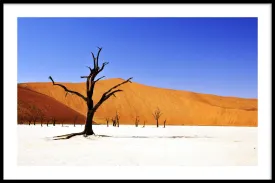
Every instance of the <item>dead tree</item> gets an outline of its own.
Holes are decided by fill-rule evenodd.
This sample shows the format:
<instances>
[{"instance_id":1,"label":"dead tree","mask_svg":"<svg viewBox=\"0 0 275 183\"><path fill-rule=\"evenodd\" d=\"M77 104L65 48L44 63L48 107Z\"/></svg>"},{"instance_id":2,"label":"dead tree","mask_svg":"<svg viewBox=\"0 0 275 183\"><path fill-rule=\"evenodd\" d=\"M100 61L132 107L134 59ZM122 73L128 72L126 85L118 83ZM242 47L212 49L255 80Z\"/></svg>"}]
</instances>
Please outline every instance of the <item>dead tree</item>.
<instances>
[{"instance_id":1,"label":"dead tree","mask_svg":"<svg viewBox=\"0 0 275 183\"><path fill-rule=\"evenodd\" d=\"M51 120L49 117L46 124L48 128L48 125Z\"/></svg>"},{"instance_id":2,"label":"dead tree","mask_svg":"<svg viewBox=\"0 0 275 183\"><path fill-rule=\"evenodd\" d=\"M162 114L159 108L157 108L153 114L154 118L156 121L157 127L159 127L159 119Z\"/></svg>"},{"instance_id":3,"label":"dead tree","mask_svg":"<svg viewBox=\"0 0 275 183\"><path fill-rule=\"evenodd\" d=\"M119 116L117 111L116 110L116 114L115 118L117 127L119 127L119 122L120 116Z\"/></svg>"},{"instance_id":4,"label":"dead tree","mask_svg":"<svg viewBox=\"0 0 275 183\"><path fill-rule=\"evenodd\" d=\"M166 118L164 121L164 127L165 129L166 122Z\"/></svg>"},{"instance_id":5,"label":"dead tree","mask_svg":"<svg viewBox=\"0 0 275 183\"><path fill-rule=\"evenodd\" d=\"M33 118L30 114L29 114L26 119L28 123L29 127L31 123L32 123L33 119Z\"/></svg>"},{"instance_id":6,"label":"dead tree","mask_svg":"<svg viewBox=\"0 0 275 183\"><path fill-rule=\"evenodd\" d=\"M109 126L109 118L106 118L106 122L108 128Z\"/></svg>"},{"instance_id":7,"label":"dead tree","mask_svg":"<svg viewBox=\"0 0 275 183\"><path fill-rule=\"evenodd\" d=\"M41 128L43 125L43 121L45 118L44 114L41 114L40 116Z\"/></svg>"},{"instance_id":8,"label":"dead tree","mask_svg":"<svg viewBox=\"0 0 275 183\"><path fill-rule=\"evenodd\" d=\"M36 123L39 118L38 116L34 115L33 118L33 122L35 126L36 124Z\"/></svg>"},{"instance_id":9,"label":"dead tree","mask_svg":"<svg viewBox=\"0 0 275 183\"><path fill-rule=\"evenodd\" d=\"M102 49L103 48L99 48L98 52L96 57L93 53L91 53L93 58L93 68L86 66L90 69L90 74L86 76L81 76L81 78L86 78L86 96L78 92L70 90L65 86L61 84L55 83L52 77L50 75L49 78L54 86L58 86L62 88L63 88L66 93L65 97L68 93L73 94L83 99L85 102L87 106L87 114L86 118L85 127L83 131L78 133L74 133L53 137L58 140L61 139L68 139L74 136L78 135L82 135L86 136L90 135L94 135L94 132L92 126L93 118L95 113L100 106L108 99L112 96L116 97L115 96L115 93L123 91L120 89L115 89L118 88L118 87L131 81L132 77L114 86L104 93L102 95L99 101L95 104L93 98L94 89L96 82L97 82L105 76L99 77L101 78L96 79L97 75L101 72L108 63L109 62L104 62L100 68L99 65L99 56Z\"/></svg>"},{"instance_id":10,"label":"dead tree","mask_svg":"<svg viewBox=\"0 0 275 183\"><path fill-rule=\"evenodd\" d=\"M136 116L135 121L135 126L138 127L139 121L139 116Z\"/></svg>"},{"instance_id":11,"label":"dead tree","mask_svg":"<svg viewBox=\"0 0 275 183\"><path fill-rule=\"evenodd\" d=\"M32 121L32 119L30 117L28 120L29 127Z\"/></svg>"},{"instance_id":12,"label":"dead tree","mask_svg":"<svg viewBox=\"0 0 275 183\"><path fill-rule=\"evenodd\" d=\"M116 118L112 118L112 122L114 127L116 126Z\"/></svg>"},{"instance_id":13,"label":"dead tree","mask_svg":"<svg viewBox=\"0 0 275 183\"><path fill-rule=\"evenodd\" d=\"M74 120L74 126L75 128L76 121L78 117L77 114Z\"/></svg>"},{"instance_id":14,"label":"dead tree","mask_svg":"<svg viewBox=\"0 0 275 183\"><path fill-rule=\"evenodd\" d=\"M54 117L52 117L52 122L54 127L56 123L56 118Z\"/></svg>"}]
</instances>

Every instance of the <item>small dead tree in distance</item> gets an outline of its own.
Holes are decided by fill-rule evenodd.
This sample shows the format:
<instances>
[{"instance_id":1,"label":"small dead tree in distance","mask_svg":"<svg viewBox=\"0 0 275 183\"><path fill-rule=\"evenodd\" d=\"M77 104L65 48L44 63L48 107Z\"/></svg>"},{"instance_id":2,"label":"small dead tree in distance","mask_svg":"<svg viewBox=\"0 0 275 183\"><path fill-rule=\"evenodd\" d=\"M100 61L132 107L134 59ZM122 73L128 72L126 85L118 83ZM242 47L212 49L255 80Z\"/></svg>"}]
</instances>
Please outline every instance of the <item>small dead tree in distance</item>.
<instances>
[{"instance_id":1,"label":"small dead tree in distance","mask_svg":"<svg viewBox=\"0 0 275 183\"><path fill-rule=\"evenodd\" d=\"M54 117L52 117L52 122L54 127L56 123L56 118Z\"/></svg>"},{"instance_id":2,"label":"small dead tree in distance","mask_svg":"<svg viewBox=\"0 0 275 183\"><path fill-rule=\"evenodd\" d=\"M112 122L114 127L116 126L116 118L112 118Z\"/></svg>"},{"instance_id":3,"label":"small dead tree in distance","mask_svg":"<svg viewBox=\"0 0 275 183\"><path fill-rule=\"evenodd\" d=\"M135 126L138 127L139 121L139 116L136 116L135 121Z\"/></svg>"},{"instance_id":4,"label":"small dead tree in distance","mask_svg":"<svg viewBox=\"0 0 275 183\"><path fill-rule=\"evenodd\" d=\"M92 51L93 63L93 70L92 68L87 66L90 70L90 74L87 76L81 76L81 78L86 78L86 96L85 96L78 92L70 90L65 86L61 84L55 83L55 82L51 76L49 76L49 78L54 86L58 86L64 89L65 92L68 93L74 94L83 99L85 102L87 106L87 113L85 127L83 131L78 133L74 133L57 136L55 136L56 140L64 139L68 139L74 136L78 135L82 135L86 136L90 135L94 135L94 132L92 127L92 123L94 115L98 108L108 99L112 96L116 97L115 96L115 93L123 91L124 90L119 89L115 89L118 87L131 81L132 77L114 86L104 93L102 95L99 101L95 104L92 98L93 97L94 89L96 82L97 82L105 76L103 76L97 79L95 79L97 76L104 68L108 63L109 62L104 62L100 68L98 64L99 60L99 56L102 49L98 47L98 52L96 58Z\"/></svg>"},{"instance_id":5,"label":"small dead tree in distance","mask_svg":"<svg viewBox=\"0 0 275 183\"><path fill-rule=\"evenodd\" d=\"M26 119L28 123L29 126L31 124L33 120L33 116L30 114L28 114L26 118Z\"/></svg>"},{"instance_id":6,"label":"small dead tree in distance","mask_svg":"<svg viewBox=\"0 0 275 183\"><path fill-rule=\"evenodd\" d=\"M119 127L119 122L120 116L119 116L117 111L116 110L116 114L115 118L117 127Z\"/></svg>"},{"instance_id":7,"label":"small dead tree in distance","mask_svg":"<svg viewBox=\"0 0 275 183\"><path fill-rule=\"evenodd\" d=\"M159 127L159 119L162 114L159 108L157 108L154 112L153 114L154 118L156 121L157 127Z\"/></svg>"},{"instance_id":8,"label":"small dead tree in distance","mask_svg":"<svg viewBox=\"0 0 275 183\"><path fill-rule=\"evenodd\" d=\"M49 117L46 123L47 127L48 127L50 120L51 122L51 117L50 119Z\"/></svg>"},{"instance_id":9,"label":"small dead tree in distance","mask_svg":"<svg viewBox=\"0 0 275 183\"><path fill-rule=\"evenodd\" d=\"M106 118L106 122L108 128L109 126L109 118Z\"/></svg>"},{"instance_id":10,"label":"small dead tree in distance","mask_svg":"<svg viewBox=\"0 0 275 183\"><path fill-rule=\"evenodd\" d=\"M166 125L166 118L164 121L164 129Z\"/></svg>"},{"instance_id":11,"label":"small dead tree in distance","mask_svg":"<svg viewBox=\"0 0 275 183\"><path fill-rule=\"evenodd\" d=\"M145 126L146 120L144 120L143 129Z\"/></svg>"}]
</instances>

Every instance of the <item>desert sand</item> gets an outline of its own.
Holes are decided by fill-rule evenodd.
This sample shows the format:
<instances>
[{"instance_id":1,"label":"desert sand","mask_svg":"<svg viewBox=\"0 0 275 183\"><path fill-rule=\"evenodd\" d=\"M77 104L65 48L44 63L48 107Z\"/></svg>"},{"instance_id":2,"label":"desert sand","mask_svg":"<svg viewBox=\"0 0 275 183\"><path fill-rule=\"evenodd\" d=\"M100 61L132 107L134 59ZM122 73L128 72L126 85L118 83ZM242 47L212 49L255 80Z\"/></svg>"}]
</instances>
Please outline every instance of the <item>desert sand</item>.
<instances>
[{"instance_id":1,"label":"desert sand","mask_svg":"<svg viewBox=\"0 0 275 183\"><path fill-rule=\"evenodd\" d=\"M18 101L17 99L18 105L18 123L23 121L23 122L31 116L38 116L37 123L39 123L42 121L40 119L41 113L46 118L42 122L45 123L53 117L56 119L57 124L62 122L69 123L73 123L76 116L78 116L76 120L76 124L80 124L84 123L86 118L81 114L65 105L50 97L45 95L19 86L18 89Z\"/></svg>"},{"instance_id":2,"label":"desert sand","mask_svg":"<svg viewBox=\"0 0 275 183\"><path fill-rule=\"evenodd\" d=\"M257 166L258 160L257 127L240 127L186 126L169 126L166 128L156 128L156 126L137 127L124 125L117 127L101 125L95 125L94 128L96 135L85 138L78 136L68 140L55 141L50 138L56 135L82 131L83 126L79 125L75 127L68 125L61 127L61 125L45 127L22 125L18 125L18 157L17 162L19 166L117 166ZM97 135L108 135L109 137L101 137ZM108 177L108 173L103 175Z\"/></svg>"},{"instance_id":3,"label":"desert sand","mask_svg":"<svg viewBox=\"0 0 275 183\"><path fill-rule=\"evenodd\" d=\"M182 91L152 87L134 82L123 85L119 88L124 91L116 94L116 97L112 97L105 102L98 110L95 115L94 121L100 124L104 124L107 117L111 118L115 116L116 110L120 114L120 124L134 124L135 117L138 116L142 125L145 120L147 125L156 124L152 114L158 106L163 114L160 118L160 125L163 125L163 120L167 120L166 125L189 125L222 126L258 126L258 114L257 99L248 99L233 97L226 97L208 94L203 94L186 91ZM47 82L43 83L24 83L18 84L18 88L27 88L34 91L48 96L85 116L86 114L86 105L84 101L77 96L69 94L66 97L64 90L57 86L53 86L51 82ZM123 81L123 80L119 78L100 80L96 85L93 99L96 103L103 93L111 87ZM81 83L61 83L70 89L77 91L85 95L85 82ZM19 89L19 96L21 91L25 91L23 89ZM67 115L71 112L63 112ZM55 78L57 83L59 79ZM39 101L36 102L40 105ZM45 101L40 102L45 103ZM59 109L59 107L54 108Z\"/></svg>"}]
</instances>

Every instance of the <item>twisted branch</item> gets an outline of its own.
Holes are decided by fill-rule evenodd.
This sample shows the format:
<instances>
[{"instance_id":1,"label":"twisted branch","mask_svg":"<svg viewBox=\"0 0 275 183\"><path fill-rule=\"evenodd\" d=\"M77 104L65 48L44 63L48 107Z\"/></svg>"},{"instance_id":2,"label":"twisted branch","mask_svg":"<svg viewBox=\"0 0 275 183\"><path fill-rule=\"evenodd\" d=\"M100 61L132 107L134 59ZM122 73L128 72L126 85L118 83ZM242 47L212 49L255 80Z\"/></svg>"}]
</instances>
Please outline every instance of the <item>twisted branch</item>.
<instances>
[{"instance_id":1,"label":"twisted branch","mask_svg":"<svg viewBox=\"0 0 275 183\"><path fill-rule=\"evenodd\" d=\"M50 75L49 78L52 82L54 86L55 85L59 86L65 90L65 92L74 94L80 97L85 101L87 100L86 97L85 97L81 94L78 92L67 89L64 85L60 84L56 84Z\"/></svg>"}]
</instances>

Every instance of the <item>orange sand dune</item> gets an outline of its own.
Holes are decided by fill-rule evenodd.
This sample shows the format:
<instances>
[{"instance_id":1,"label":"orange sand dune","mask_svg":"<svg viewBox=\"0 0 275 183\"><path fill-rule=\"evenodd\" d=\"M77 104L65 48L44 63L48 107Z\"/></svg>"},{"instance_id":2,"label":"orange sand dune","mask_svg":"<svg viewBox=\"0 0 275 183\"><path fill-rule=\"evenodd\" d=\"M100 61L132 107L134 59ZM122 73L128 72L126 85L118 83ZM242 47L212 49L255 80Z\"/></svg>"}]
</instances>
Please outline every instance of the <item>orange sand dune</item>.
<instances>
[{"instance_id":1,"label":"orange sand dune","mask_svg":"<svg viewBox=\"0 0 275 183\"><path fill-rule=\"evenodd\" d=\"M116 98L112 97L102 105L95 115L95 121L99 123L105 123L105 118L108 117L110 118L114 116L117 109L120 116L120 124L134 124L135 115L139 115L141 125L145 119L146 124L156 124L152 114L154 110L158 107L160 108L163 114L160 119L160 125L162 125L164 120L167 119L167 125L211 125L234 126L257 126L258 122L257 118L258 114L257 99L247 99L231 97L223 97L214 95L197 93L185 91L181 91L152 87L133 82L120 86L124 91L116 94ZM43 94L50 96L84 115L86 114L86 105L82 99L74 95L68 95L65 98L65 93L63 89L57 86L53 86L49 81L48 83L27 83L19 84L19 86L23 86ZM96 85L93 99L97 102L103 93L111 87L116 84L124 80L120 79L115 79L101 80ZM70 89L77 91L85 95L85 83L62 83Z\"/></svg>"},{"instance_id":2,"label":"orange sand dune","mask_svg":"<svg viewBox=\"0 0 275 183\"><path fill-rule=\"evenodd\" d=\"M51 119L54 117L56 120L57 125L63 121L65 124L69 124L74 122L76 116L78 116L76 120L76 124L81 124L85 123L86 117L81 114L73 110L67 106L48 96L36 92L20 86L18 88L18 123L22 122L26 123L29 118L33 119L33 115L34 116L38 117L37 122L40 123L41 119L40 121L41 114L45 117L42 123L46 123L48 120L51 124Z\"/></svg>"}]
</instances>

